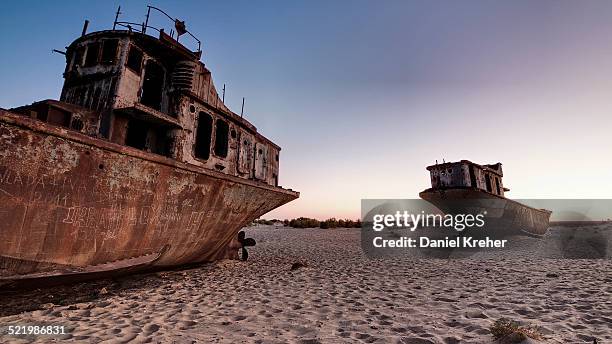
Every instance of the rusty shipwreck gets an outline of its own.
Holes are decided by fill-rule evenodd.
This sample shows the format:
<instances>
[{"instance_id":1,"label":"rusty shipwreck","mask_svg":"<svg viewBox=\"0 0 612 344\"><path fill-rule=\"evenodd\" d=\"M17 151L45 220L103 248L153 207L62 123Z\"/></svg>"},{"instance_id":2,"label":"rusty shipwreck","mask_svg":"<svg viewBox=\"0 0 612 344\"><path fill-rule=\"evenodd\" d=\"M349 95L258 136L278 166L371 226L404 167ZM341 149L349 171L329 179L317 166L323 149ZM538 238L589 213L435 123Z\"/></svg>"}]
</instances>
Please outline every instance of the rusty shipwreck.
<instances>
[{"instance_id":1,"label":"rusty shipwreck","mask_svg":"<svg viewBox=\"0 0 612 344\"><path fill-rule=\"evenodd\" d=\"M169 33L148 24L149 16L154 12L172 18L160 10L149 6L146 23L136 24L115 20L112 30L86 33L86 25L82 34L65 49L66 65L60 100L46 100L0 112L0 285L14 285L22 281L43 280L122 273L151 268L162 268L238 256L238 231L263 214L297 198L300 193L278 186L280 147L259 133L252 124L227 108L213 85L211 73L201 61L200 41L187 31L184 22L173 19L174 27ZM192 38L198 49L191 50L178 39Z\"/></svg>"},{"instance_id":2,"label":"rusty shipwreck","mask_svg":"<svg viewBox=\"0 0 612 344\"><path fill-rule=\"evenodd\" d=\"M467 160L462 160L458 162L447 162L428 166L431 180L431 188L425 190L418 195L446 214L484 214L486 229L482 234L509 235L517 235L542 236L548 231L549 221L552 212L544 209L537 209L505 197L505 192L510 191L502 184L503 172L501 163L485 165L480 165Z\"/></svg>"}]
</instances>

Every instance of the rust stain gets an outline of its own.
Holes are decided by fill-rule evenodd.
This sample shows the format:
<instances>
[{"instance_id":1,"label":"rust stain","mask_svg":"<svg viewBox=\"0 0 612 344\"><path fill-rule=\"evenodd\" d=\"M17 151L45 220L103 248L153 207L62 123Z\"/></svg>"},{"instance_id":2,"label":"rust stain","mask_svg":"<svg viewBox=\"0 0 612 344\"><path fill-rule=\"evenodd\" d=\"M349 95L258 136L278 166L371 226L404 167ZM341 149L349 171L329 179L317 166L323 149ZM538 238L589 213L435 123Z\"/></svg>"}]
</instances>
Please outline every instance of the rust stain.
<instances>
[{"instance_id":1,"label":"rust stain","mask_svg":"<svg viewBox=\"0 0 612 344\"><path fill-rule=\"evenodd\" d=\"M0 109L0 272L0 285L18 280L101 272L133 270L148 267L162 267L227 258L237 258L238 230L263 214L298 197L299 193L278 187L280 147L261 135L253 125L227 108L216 92L210 71L199 61L200 51L194 53L164 33L157 37L131 30L106 30L81 36L67 47L65 80L59 101L46 100L6 111Z\"/></svg>"}]
</instances>

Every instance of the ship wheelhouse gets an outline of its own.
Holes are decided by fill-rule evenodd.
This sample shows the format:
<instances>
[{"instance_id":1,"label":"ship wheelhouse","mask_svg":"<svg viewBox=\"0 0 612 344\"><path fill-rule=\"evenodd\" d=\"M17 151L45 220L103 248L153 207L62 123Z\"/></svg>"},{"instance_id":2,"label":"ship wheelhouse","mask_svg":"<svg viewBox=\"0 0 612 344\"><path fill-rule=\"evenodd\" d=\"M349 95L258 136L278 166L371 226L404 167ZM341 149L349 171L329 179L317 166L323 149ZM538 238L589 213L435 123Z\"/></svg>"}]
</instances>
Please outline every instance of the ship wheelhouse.
<instances>
[{"instance_id":1,"label":"ship wheelhouse","mask_svg":"<svg viewBox=\"0 0 612 344\"><path fill-rule=\"evenodd\" d=\"M14 112L117 144L164 156L182 162L246 179L255 180L278 187L279 154L281 148L262 135L252 124L226 107L213 84L211 73L200 60L201 50L192 51L162 29L154 36L147 34L144 25L140 33L131 27L126 30L107 30L83 34L66 48L66 65L60 101L47 100L13 109Z\"/></svg>"},{"instance_id":2,"label":"ship wheelhouse","mask_svg":"<svg viewBox=\"0 0 612 344\"><path fill-rule=\"evenodd\" d=\"M502 180L503 176L503 172L501 163L485 165L479 165L467 160L462 160L458 162L451 162L433 165L426 167L430 172L432 190L441 190L457 188L473 188L503 197L505 192L510 190L503 186Z\"/></svg>"}]
</instances>

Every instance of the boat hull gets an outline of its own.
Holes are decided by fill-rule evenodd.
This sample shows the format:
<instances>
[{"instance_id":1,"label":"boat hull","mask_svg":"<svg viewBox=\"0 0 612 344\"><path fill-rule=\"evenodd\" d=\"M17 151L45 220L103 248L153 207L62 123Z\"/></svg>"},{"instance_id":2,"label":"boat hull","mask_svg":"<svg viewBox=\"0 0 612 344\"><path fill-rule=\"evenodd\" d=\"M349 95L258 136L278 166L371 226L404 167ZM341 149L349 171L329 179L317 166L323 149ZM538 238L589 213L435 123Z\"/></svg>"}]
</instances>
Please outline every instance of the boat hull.
<instances>
[{"instance_id":1,"label":"boat hull","mask_svg":"<svg viewBox=\"0 0 612 344\"><path fill-rule=\"evenodd\" d=\"M118 271L133 271L126 262L134 261L136 269L174 266L237 257L237 234L240 229L258 217L298 197L297 192L200 168L157 155L103 141L0 110L0 284L29 276L72 274L112 270L115 263Z\"/></svg>"},{"instance_id":2,"label":"boat hull","mask_svg":"<svg viewBox=\"0 0 612 344\"><path fill-rule=\"evenodd\" d=\"M476 189L466 188L456 188L458 189L428 190L421 192L419 196L435 206L446 214L484 214L485 229L482 233L494 234L498 236L519 235L541 236L545 234L549 227L549 220L552 212L544 209L536 209L512 200Z\"/></svg>"}]
</instances>

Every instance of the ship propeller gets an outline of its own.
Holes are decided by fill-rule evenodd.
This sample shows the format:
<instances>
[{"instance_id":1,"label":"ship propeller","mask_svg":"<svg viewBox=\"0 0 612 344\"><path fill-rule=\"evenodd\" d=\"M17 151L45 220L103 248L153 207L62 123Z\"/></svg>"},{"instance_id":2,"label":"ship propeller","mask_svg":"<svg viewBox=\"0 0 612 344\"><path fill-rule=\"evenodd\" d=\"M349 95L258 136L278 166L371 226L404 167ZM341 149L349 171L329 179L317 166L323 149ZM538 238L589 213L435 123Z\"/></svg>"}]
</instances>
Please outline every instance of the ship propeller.
<instances>
[{"instance_id":1,"label":"ship propeller","mask_svg":"<svg viewBox=\"0 0 612 344\"><path fill-rule=\"evenodd\" d=\"M248 252L246 248L247 247L256 245L256 241L252 238L246 238L246 234L243 230L238 233L238 240L241 245L241 259L245 262L248 258Z\"/></svg>"}]
</instances>

